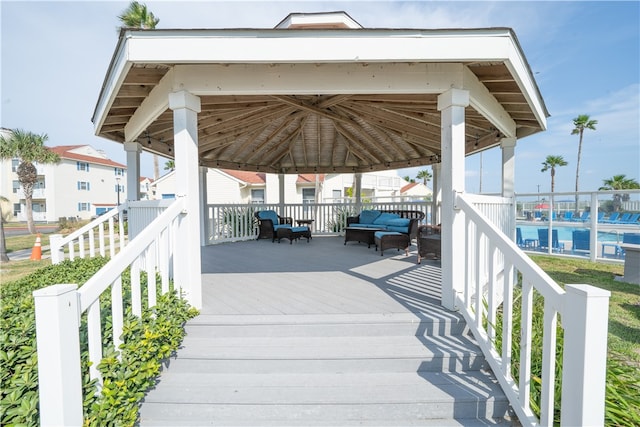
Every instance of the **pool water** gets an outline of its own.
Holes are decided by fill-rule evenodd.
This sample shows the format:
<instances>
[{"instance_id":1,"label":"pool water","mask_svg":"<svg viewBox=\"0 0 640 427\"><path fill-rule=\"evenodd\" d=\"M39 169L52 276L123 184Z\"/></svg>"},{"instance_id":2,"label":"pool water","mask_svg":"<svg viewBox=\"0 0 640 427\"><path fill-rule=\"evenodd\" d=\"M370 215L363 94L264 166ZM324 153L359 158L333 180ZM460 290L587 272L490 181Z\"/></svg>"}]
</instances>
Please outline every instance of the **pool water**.
<instances>
[{"instance_id":1,"label":"pool water","mask_svg":"<svg viewBox=\"0 0 640 427\"><path fill-rule=\"evenodd\" d=\"M561 241L572 241L572 234L574 230L588 230L588 228L580 227L560 226L553 229L558 230L558 239ZM523 240L532 239L538 240L538 231L539 227L548 231L548 227L540 226L518 226L521 230ZM598 234L598 242L611 242L618 243L622 241L622 233L615 232L599 231Z\"/></svg>"}]
</instances>

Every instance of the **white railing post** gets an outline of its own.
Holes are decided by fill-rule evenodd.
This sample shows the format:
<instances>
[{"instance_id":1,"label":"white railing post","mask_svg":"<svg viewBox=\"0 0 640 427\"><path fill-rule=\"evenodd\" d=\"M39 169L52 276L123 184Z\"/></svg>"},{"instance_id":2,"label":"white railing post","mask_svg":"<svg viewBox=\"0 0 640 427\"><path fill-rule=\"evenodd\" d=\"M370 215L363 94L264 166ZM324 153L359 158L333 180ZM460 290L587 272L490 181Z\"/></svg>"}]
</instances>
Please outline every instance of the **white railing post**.
<instances>
[{"instance_id":1,"label":"white railing post","mask_svg":"<svg viewBox=\"0 0 640 427\"><path fill-rule=\"evenodd\" d=\"M35 304L36 330L36 338L38 355L39 409L41 426L79 426L83 424L83 409L79 333L79 313L77 284L57 284L33 292Z\"/></svg>"},{"instance_id":2,"label":"white railing post","mask_svg":"<svg viewBox=\"0 0 640 427\"><path fill-rule=\"evenodd\" d=\"M608 307L610 292L590 285L565 285L566 292L562 320L564 331L564 346L562 384L561 426L600 426L604 425L605 391L607 351Z\"/></svg>"},{"instance_id":3,"label":"white railing post","mask_svg":"<svg viewBox=\"0 0 640 427\"><path fill-rule=\"evenodd\" d=\"M54 234L49 236L49 240L51 256L51 260L52 264L58 264L64 260L64 253L62 245L63 236L60 234Z\"/></svg>"}]
</instances>

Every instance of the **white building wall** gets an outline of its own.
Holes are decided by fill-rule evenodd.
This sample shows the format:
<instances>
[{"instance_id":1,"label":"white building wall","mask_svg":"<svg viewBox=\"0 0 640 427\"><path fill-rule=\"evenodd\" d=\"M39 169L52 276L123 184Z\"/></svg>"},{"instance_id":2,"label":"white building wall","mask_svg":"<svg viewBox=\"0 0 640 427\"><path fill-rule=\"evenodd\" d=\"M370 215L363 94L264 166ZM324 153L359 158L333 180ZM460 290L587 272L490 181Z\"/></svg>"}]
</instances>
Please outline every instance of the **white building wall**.
<instances>
[{"instance_id":1,"label":"white building wall","mask_svg":"<svg viewBox=\"0 0 640 427\"><path fill-rule=\"evenodd\" d=\"M248 201L247 191L241 191L241 187L246 186L246 184L241 184L235 179L217 169L208 169L207 174L207 201L212 204L227 203L234 204L247 203Z\"/></svg>"}]
</instances>

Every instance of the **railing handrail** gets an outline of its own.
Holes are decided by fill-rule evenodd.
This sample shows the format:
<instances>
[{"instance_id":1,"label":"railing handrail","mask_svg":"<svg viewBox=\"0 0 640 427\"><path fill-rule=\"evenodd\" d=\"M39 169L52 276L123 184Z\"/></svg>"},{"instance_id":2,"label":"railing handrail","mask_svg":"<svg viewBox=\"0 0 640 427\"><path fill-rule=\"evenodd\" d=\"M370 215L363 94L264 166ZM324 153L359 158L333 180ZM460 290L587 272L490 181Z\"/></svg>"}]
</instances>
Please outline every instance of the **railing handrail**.
<instances>
[{"instance_id":1,"label":"railing handrail","mask_svg":"<svg viewBox=\"0 0 640 427\"><path fill-rule=\"evenodd\" d=\"M119 205L116 209L112 209L99 216L87 224L71 233L62 239L58 243L61 247L88 232L92 229L108 221L110 218L121 215L122 212L127 209L126 203Z\"/></svg>"},{"instance_id":2,"label":"railing handrail","mask_svg":"<svg viewBox=\"0 0 640 427\"><path fill-rule=\"evenodd\" d=\"M123 249L117 254L109 260L109 262L87 281L78 291L80 298L80 310L82 314L91 304L93 304L99 297L122 272L125 269L137 258L144 249L152 243L157 236L159 232L166 228L174 218L180 214L184 207L184 199L177 199L139 234Z\"/></svg>"},{"instance_id":3,"label":"railing handrail","mask_svg":"<svg viewBox=\"0 0 640 427\"><path fill-rule=\"evenodd\" d=\"M461 211L468 226L473 223L475 236L468 238L461 265L468 266L471 259L474 269L467 269L466 286L456 294L455 303L463 315L485 357L522 425L553 425L555 412L556 356L557 314L561 315L564 332L562 374L562 400L560 404L560 425L604 425L607 337L607 317L610 292L592 286L579 284L566 284L564 290L538 266L508 237L497 229L485 215L475 207L467 195L454 194L454 206ZM542 366L540 386L540 420L532 411L530 402L533 311L533 290L538 291L544 299L542 343ZM517 271L522 275L522 309L519 330L513 330L513 290ZM512 337L515 332L520 336L519 377L516 382L512 375ZM496 330L499 303L503 303L503 329ZM501 355L496 345L498 334L502 339Z\"/></svg>"},{"instance_id":4,"label":"railing handrail","mask_svg":"<svg viewBox=\"0 0 640 427\"><path fill-rule=\"evenodd\" d=\"M466 216L471 218L477 223L483 224L483 233L487 235L495 246L509 259L518 270L536 279L535 283L541 288L535 288L542 293L545 298L549 297L558 302L565 292L557 283L522 251L513 240L506 236L498 229L469 201L467 201L468 195L458 195L456 199L457 206L462 208Z\"/></svg>"}]
</instances>

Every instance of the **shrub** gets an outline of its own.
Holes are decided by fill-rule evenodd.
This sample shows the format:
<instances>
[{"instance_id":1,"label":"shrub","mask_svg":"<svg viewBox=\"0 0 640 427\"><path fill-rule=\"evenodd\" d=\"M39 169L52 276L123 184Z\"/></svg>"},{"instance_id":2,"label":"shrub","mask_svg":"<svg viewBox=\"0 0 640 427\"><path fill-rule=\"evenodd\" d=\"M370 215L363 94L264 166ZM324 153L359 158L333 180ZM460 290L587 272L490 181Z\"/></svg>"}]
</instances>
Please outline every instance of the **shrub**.
<instances>
[{"instance_id":1,"label":"shrub","mask_svg":"<svg viewBox=\"0 0 640 427\"><path fill-rule=\"evenodd\" d=\"M86 325L86 315L83 316L80 332L81 357L83 374L84 415L86 425L132 425L136 422L139 403L144 396L144 392L153 384L159 372L162 360L170 356L177 348L184 334L183 325L186 320L196 314L174 291L158 297L156 307L145 307L141 319L132 315L128 295L124 299L126 316L123 335L124 343L119 350L121 362L117 357L112 341L109 293L101 297L104 351L102 361L98 367L104 377L104 386L101 394L95 395L95 383L89 379ZM2 303L0 322L0 425L39 425L38 405L39 401L38 390L34 300L31 294L34 290L57 283L75 283L82 284L107 263L107 259L98 257L89 259L78 259L43 268L20 280L2 285L0 292ZM130 291L128 274L123 274L123 292L126 296ZM140 281L146 285L144 274Z\"/></svg>"},{"instance_id":2,"label":"shrub","mask_svg":"<svg viewBox=\"0 0 640 427\"><path fill-rule=\"evenodd\" d=\"M613 354L609 354L607 364L605 410L605 425L630 427L640 425L640 369L632 362L625 361L623 357ZM540 417L540 409L539 404L541 397L542 359L543 327L544 299L540 294L534 291L532 318L533 316L531 352L530 405L536 416ZM517 286L514 291L513 314L512 351L512 375L516 382L519 382L520 338L522 308L521 287ZM557 327L556 356L556 381L554 387L554 425L560 425L560 409L562 380L563 343L564 331L561 326L561 319L559 316ZM499 332L496 336L496 348L499 353L502 348L502 337ZM496 331L502 331L502 311L498 312Z\"/></svg>"}]
</instances>

